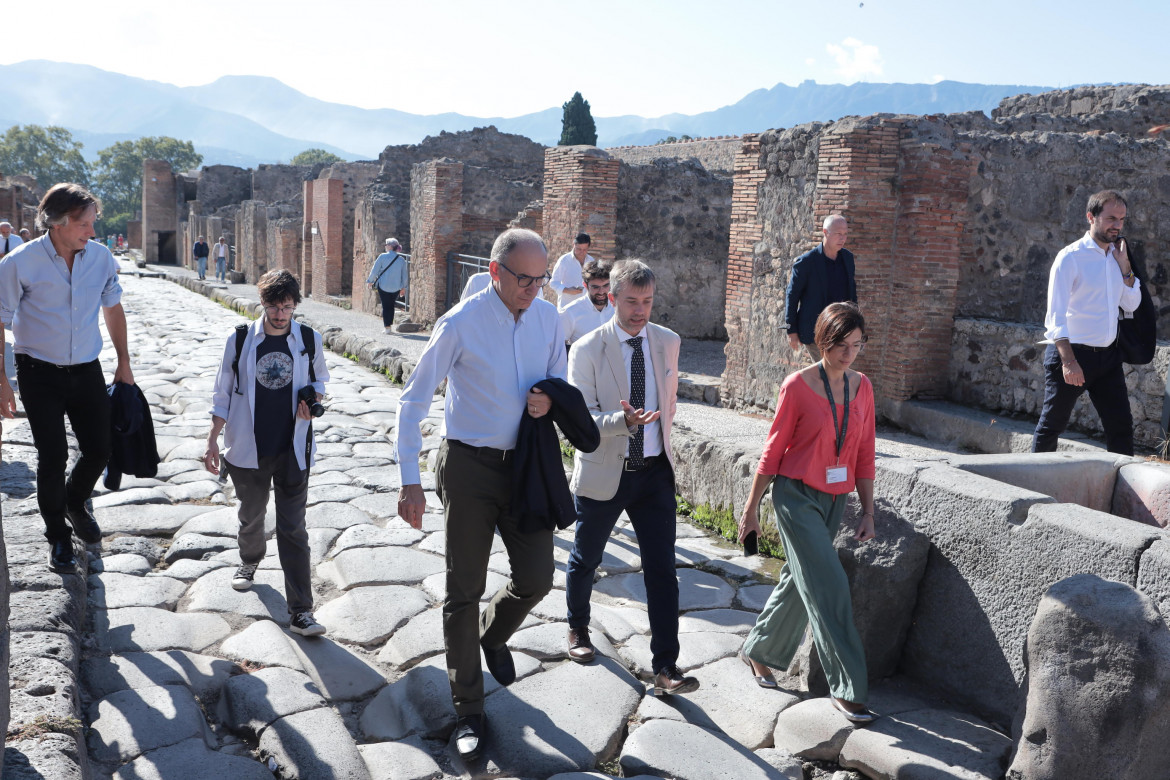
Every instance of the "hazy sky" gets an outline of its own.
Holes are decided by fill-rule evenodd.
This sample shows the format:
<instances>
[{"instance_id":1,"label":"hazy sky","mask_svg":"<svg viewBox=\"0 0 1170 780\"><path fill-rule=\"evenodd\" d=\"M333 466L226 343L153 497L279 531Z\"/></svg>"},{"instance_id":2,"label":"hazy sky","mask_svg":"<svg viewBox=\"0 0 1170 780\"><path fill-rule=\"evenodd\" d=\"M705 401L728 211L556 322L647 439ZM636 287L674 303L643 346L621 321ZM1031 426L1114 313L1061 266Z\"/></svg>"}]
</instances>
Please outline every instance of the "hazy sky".
<instances>
[{"instance_id":1,"label":"hazy sky","mask_svg":"<svg viewBox=\"0 0 1170 780\"><path fill-rule=\"evenodd\" d=\"M733 103L752 90L811 79L821 83L958 81L1049 86L1113 82L1170 83L1170 59L1163 44L1170 25L1170 3L1001 0L913 2L909 0L712 0L541 0L416 0L412 2L352 0L193 0L189 2L57 1L49 18L5 33L0 64L40 58L72 62L184 86L208 83L223 75L268 75L316 98L370 108L391 107L415 113L456 112L483 117L513 116L559 105L580 90L598 115L696 113Z\"/></svg>"}]
</instances>

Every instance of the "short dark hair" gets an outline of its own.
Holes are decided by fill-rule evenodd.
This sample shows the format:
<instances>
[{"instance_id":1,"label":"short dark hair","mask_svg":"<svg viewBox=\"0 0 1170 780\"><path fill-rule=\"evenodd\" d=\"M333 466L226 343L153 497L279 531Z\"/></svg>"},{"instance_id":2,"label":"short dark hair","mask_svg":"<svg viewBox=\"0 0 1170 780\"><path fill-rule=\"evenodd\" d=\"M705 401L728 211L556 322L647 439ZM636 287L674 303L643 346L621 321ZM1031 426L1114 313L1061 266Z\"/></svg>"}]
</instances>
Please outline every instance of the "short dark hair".
<instances>
[{"instance_id":1,"label":"short dark hair","mask_svg":"<svg viewBox=\"0 0 1170 780\"><path fill-rule=\"evenodd\" d=\"M256 282L262 305L276 305L290 298L298 305L302 299L298 281L289 271L282 269L267 272Z\"/></svg>"},{"instance_id":2,"label":"short dark hair","mask_svg":"<svg viewBox=\"0 0 1170 780\"><path fill-rule=\"evenodd\" d=\"M1090 196L1088 203L1087 210L1090 215L1094 217L1099 216L1107 204L1111 202L1120 202L1123 206L1127 207L1127 203L1120 193L1114 190L1107 189L1097 192Z\"/></svg>"},{"instance_id":3,"label":"short dark hair","mask_svg":"<svg viewBox=\"0 0 1170 780\"><path fill-rule=\"evenodd\" d=\"M814 335L814 343L822 353L842 343L849 334L859 328L865 337L866 331L865 321L858 306L851 302L831 303L823 310L816 321Z\"/></svg>"},{"instance_id":4,"label":"short dark hair","mask_svg":"<svg viewBox=\"0 0 1170 780\"><path fill-rule=\"evenodd\" d=\"M81 185L73 183L59 183L50 188L39 203L35 223L36 228L45 233L53 227L66 224L70 218L78 215L93 206L97 216L101 216L101 203L98 198Z\"/></svg>"},{"instance_id":5,"label":"short dark hair","mask_svg":"<svg viewBox=\"0 0 1170 780\"><path fill-rule=\"evenodd\" d=\"M627 286L638 287L653 286L655 282L655 275L648 265L638 259L627 259L618 262L614 265L610 274L611 292L616 298L622 288Z\"/></svg>"},{"instance_id":6,"label":"short dark hair","mask_svg":"<svg viewBox=\"0 0 1170 780\"><path fill-rule=\"evenodd\" d=\"M586 233L582 232L577 235L575 239L575 243L580 244L591 244L591 237Z\"/></svg>"},{"instance_id":7,"label":"short dark hair","mask_svg":"<svg viewBox=\"0 0 1170 780\"><path fill-rule=\"evenodd\" d=\"M594 259L585 263L582 268L582 274L586 283L601 279L608 280L610 277L611 269L610 265Z\"/></svg>"}]
</instances>

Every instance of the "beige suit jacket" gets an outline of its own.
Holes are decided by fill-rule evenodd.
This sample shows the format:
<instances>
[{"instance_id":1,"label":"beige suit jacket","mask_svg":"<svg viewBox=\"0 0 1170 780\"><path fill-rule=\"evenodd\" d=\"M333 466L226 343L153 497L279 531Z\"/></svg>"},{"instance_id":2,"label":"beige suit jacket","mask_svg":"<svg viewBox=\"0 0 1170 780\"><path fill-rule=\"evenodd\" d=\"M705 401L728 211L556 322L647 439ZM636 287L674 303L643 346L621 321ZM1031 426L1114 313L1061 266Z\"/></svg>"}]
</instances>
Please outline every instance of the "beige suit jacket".
<instances>
[{"instance_id":1,"label":"beige suit jacket","mask_svg":"<svg viewBox=\"0 0 1170 780\"><path fill-rule=\"evenodd\" d=\"M574 494L597 500L610 500L618 490L631 431L626 426L620 401L630 401L629 379L622 353L622 341L628 337L618 326L615 317L575 343L570 351L568 372L569 382L581 392L601 435L601 446L593 453L576 452L570 488ZM681 341L679 336L667 328L650 323L645 328L657 392L664 453L674 469L670 435L677 404L678 362Z\"/></svg>"}]
</instances>

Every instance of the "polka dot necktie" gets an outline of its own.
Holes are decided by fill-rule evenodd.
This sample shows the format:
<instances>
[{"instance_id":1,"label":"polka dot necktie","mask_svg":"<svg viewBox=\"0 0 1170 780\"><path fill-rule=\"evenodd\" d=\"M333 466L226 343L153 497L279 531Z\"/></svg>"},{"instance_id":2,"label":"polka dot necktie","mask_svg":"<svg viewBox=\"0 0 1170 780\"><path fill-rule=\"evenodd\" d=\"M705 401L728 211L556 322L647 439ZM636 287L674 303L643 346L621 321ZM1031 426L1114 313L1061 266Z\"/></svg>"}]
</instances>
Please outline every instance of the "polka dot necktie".
<instances>
[{"instance_id":1,"label":"polka dot necktie","mask_svg":"<svg viewBox=\"0 0 1170 780\"><path fill-rule=\"evenodd\" d=\"M631 366L631 382L630 404L635 409L643 409L645 405L645 387L646 371L644 355L641 347L642 337L627 338L626 342L633 350ZM630 441L628 459L629 465L636 468L644 466L644 426L639 425Z\"/></svg>"}]
</instances>

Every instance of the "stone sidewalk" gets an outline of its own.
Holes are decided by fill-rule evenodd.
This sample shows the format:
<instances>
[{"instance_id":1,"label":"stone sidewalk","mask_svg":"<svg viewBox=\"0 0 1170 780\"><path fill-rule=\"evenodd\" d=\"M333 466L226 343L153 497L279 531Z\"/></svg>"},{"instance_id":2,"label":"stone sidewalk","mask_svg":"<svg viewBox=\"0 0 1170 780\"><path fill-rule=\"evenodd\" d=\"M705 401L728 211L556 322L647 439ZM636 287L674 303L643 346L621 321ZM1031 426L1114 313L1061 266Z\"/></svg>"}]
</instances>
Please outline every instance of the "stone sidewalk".
<instances>
[{"instance_id":1,"label":"stone sidewalk","mask_svg":"<svg viewBox=\"0 0 1170 780\"><path fill-rule=\"evenodd\" d=\"M274 541L251 592L237 593L228 584L238 559L232 491L201 468L212 385L226 339L241 316L164 280L125 278L135 377L152 404L162 464L157 480L124 479L122 490L93 499L106 539L90 551L89 572L69 577L48 574L30 480L31 447L19 424L5 429L5 534L14 575L49 616L28 631L13 628L14 725L31 721L16 704L38 698L89 726L80 752L81 727L8 744L6 778L307 778L602 777L747 778L860 777L816 761L840 762L873 777L897 777L904 766L938 776L997 778L1006 738L891 687L875 692L875 709L887 715L879 727L855 732L821 700L804 700L793 684L780 691L759 690L734 655L770 590L777 562L742 556L736 548L679 523L682 666L700 677L703 688L683 701L647 697L649 641L637 547L628 524L614 530L594 596L600 662L584 667L565 660L564 574L572 533L558 534L554 588L511 642L521 679L505 690L488 680L489 741L481 764L466 768L446 743L454 722L442 653L443 525L431 472L422 474L431 511L418 532L394 517L398 479L389 438L400 387L383 375L330 352L329 412L316 422L320 457L311 477L308 512L318 619L330 630L325 638L306 639L290 634ZM685 403L698 426L729 435L729 415L739 419L737 434L761 440L768 422ZM501 544L491 557L488 593L504 581L509 567ZM435 452L442 405L437 396L426 424L424 452ZM18 650L35 644L35 670L17 671ZM35 684L53 662L60 681L49 694ZM921 443L889 440L881 446L892 454Z\"/></svg>"}]
</instances>

